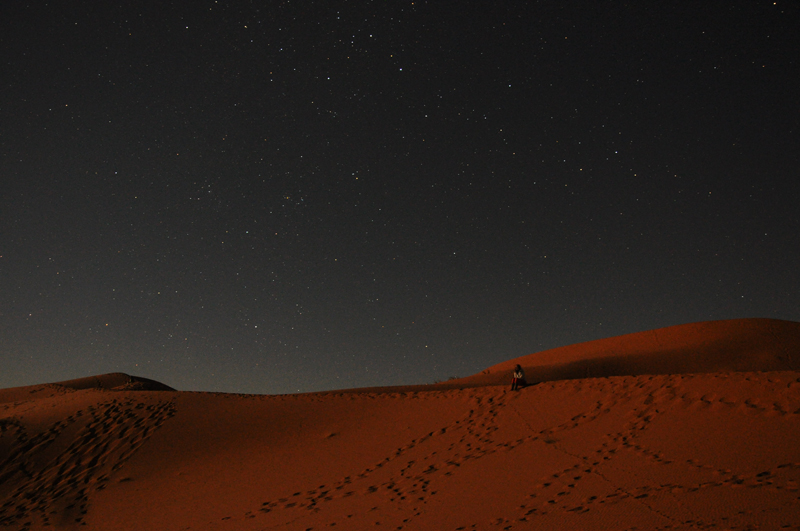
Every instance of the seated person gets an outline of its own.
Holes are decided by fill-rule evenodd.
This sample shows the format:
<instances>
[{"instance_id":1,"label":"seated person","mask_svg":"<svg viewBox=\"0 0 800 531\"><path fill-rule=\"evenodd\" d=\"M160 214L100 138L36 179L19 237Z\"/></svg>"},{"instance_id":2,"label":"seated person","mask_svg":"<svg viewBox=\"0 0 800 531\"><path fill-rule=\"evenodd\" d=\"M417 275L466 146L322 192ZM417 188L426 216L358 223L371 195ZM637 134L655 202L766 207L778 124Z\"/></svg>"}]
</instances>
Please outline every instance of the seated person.
<instances>
[{"instance_id":1,"label":"seated person","mask_svg":"<svg viewBox=\"0 0 800 531\"><path fill-rule=\"evenodd\" d=\"M521 366L517 364L513 374L511 390L517 390L527 385L525 379L524 372Z\"/></svg>"}]
</instances>

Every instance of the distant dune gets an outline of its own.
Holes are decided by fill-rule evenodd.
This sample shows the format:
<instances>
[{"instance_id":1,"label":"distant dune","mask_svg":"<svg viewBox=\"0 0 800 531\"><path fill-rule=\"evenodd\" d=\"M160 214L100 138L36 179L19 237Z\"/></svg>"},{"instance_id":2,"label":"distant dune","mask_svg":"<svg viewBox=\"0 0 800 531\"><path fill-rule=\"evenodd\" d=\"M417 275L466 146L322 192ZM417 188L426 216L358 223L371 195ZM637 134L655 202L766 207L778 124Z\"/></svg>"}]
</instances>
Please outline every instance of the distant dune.
<instances>
[{"instance_id":1,"label":"distant dune","mask_svg":"<svg viewBox=\"0 0 800 531\"><path fill-rule=\"evenodd\" d=\"M676 326L592 341L535 353L495 365L475 376L463 379L464 383L487 385L506 383L509 373L517 363L522 365L534 381L546 381L566 379L653 374L678 374L723 372L800 370L800 323L768 319L739 319L733 320L701 322Z\"/></svg>"},{"instance_id":2,"label":"distant dune","mask_svg":"<svg viewBox=\"0 0 800 531\"><path fill-rule=\"evenodd\" d=\"M117 373L55 383L0 390L0 526L11 529L174 530L475 529L800 529L800 323L759 319L689 324L553 349L498 364L474 376L436 385L347 390L297 395L271 396L178 392L152 380ZM533 385L515 393L509 390L510 371L519 362Z\"/></svg>"},{"instance_id":3,"label":"distant dune","mask_svg":"<svg viewBox=\"0 0 800 531\"><path fill-rule=\"evenodd\" d=\"M407 390L455 389L507 384L516 364L521 364L530 383L596 377L727 372L800 370L800 323L770 319L737 319L693 323L603 339L543 351L502 362L475 375L430 385L406 386ZM389 392L399 388L394 387L376 387L366 389L373 392ZM359 392L365 389L354 389Z\"/></svg>"},{"instance_id":4,"label":"distant dune","mask_svg":"<svg viewBox=\"0 0 800 531\"><path fill-rule=\"evenodd\" d=\"M71 380L38 385L4 389L0 389L0 403L22 400L35 395L36 398L49 397L66 393L72 390L98 389L113 390L151 390L174 391L174 389L159 382L145 378L118 373L107 374L87 377Z\"/></svg>"}]
</instances>

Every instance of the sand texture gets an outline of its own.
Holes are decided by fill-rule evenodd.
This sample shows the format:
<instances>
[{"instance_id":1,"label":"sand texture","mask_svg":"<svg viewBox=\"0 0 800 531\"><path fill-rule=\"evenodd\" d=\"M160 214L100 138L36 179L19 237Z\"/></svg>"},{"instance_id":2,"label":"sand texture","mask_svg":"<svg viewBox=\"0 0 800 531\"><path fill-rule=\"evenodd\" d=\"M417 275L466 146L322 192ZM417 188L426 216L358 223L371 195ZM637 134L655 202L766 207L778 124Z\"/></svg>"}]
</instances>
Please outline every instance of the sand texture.
<instances>
[{"instance_id":1,"label":"sand texture","mask_svg":"<svg viewBox=\"0 0 800 531\"><path fill-rule=\"evenodd\" d=\"M174 391L152 380L113 374L51 384L0 390L0 527L12 529L185 530L433 529L441 530L522 529L800 529L800 323L759 319L700 323L586 343L535 354L492 367L475 376L443 384L277 396L241 395ZM510 392L510 368L520 362L535 385Z\"/></svg>"}]
</instances>

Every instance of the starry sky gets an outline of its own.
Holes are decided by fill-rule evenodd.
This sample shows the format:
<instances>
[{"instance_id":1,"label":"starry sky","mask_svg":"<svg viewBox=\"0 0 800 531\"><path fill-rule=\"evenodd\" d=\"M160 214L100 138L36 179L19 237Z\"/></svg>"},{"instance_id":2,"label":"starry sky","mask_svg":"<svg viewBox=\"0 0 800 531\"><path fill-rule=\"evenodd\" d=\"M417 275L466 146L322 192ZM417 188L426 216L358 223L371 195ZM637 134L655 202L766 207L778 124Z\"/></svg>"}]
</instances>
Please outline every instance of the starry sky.
<instances>
[{"instance_id":1,"label":"starry sky","mask_svg":"<svg viewBox=\"0 0 800 531\"><path fill-rule=\"evenodd\" d=\"M800 5L791 1L492 1L213 1L74 2L2 2L0 22L0 387L27 385L117 371L152 378L182 390L278 393L431 382L473 374L496 363L548 348L694 321L748 317L800 320L800 172Z\"/></svg>"}]
</instances>

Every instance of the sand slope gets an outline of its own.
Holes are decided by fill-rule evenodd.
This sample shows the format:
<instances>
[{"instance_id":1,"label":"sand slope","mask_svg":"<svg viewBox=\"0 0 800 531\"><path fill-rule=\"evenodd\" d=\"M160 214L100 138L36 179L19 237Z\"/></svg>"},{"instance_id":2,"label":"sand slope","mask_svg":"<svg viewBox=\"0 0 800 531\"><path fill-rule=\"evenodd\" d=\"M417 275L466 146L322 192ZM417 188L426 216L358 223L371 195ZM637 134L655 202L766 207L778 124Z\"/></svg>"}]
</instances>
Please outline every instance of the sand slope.
<instances>
[{"instance_id":1,"label":"sand slope","mask_svg":"<svg viewBox=\"0 0 800 531\"><path fill-rule=\"evenodd\" d=\"M679 374L730 371L765 371L800 370L800 323L768 319L737 319L731 320L693 323L587 342L535 353L495 365L475 376L462 379L464 383L484 385L505 383L508 373L517 364L521 364L532 381L648 374Z\"/></svg>"},{"instance_id":2,"label":"sand slope","mask_svg":"<svg viewBox=\"0 0 800 531\"><path fill-rule=\"evenodd\" d=\"M799 529L800 521L800 370L774 370L773 361L789 362L800 355L796 341L799 324L765 320L737 321L735 344L752 345L752 357L744 346L727 358L766 364L767 372L708 372L704 374L657 374L658 364L649 367L646 334L601 340L638 349L620 350L619 357L634 356L633 374L549 381L512 393L506 386L478 385L474 378L459 388L420 391L418 387L281 396L256 396L152 390L112 390L103 385L46 385L0 391L0 525L13 529L188 529L197 530L332 529ZM730 321L657 330L657 351L703 364L700 359L720 356ZM591 343L566 348L562 359L549 352L523 358L532 373L537 367L582 361L580 348L600 359L610 357ZM499 365L473 378L495 376L508 371ZM753 337L772 337L770 349ZM626 363L611 364L616 372Z\"/></svg>"}]
</instances>

